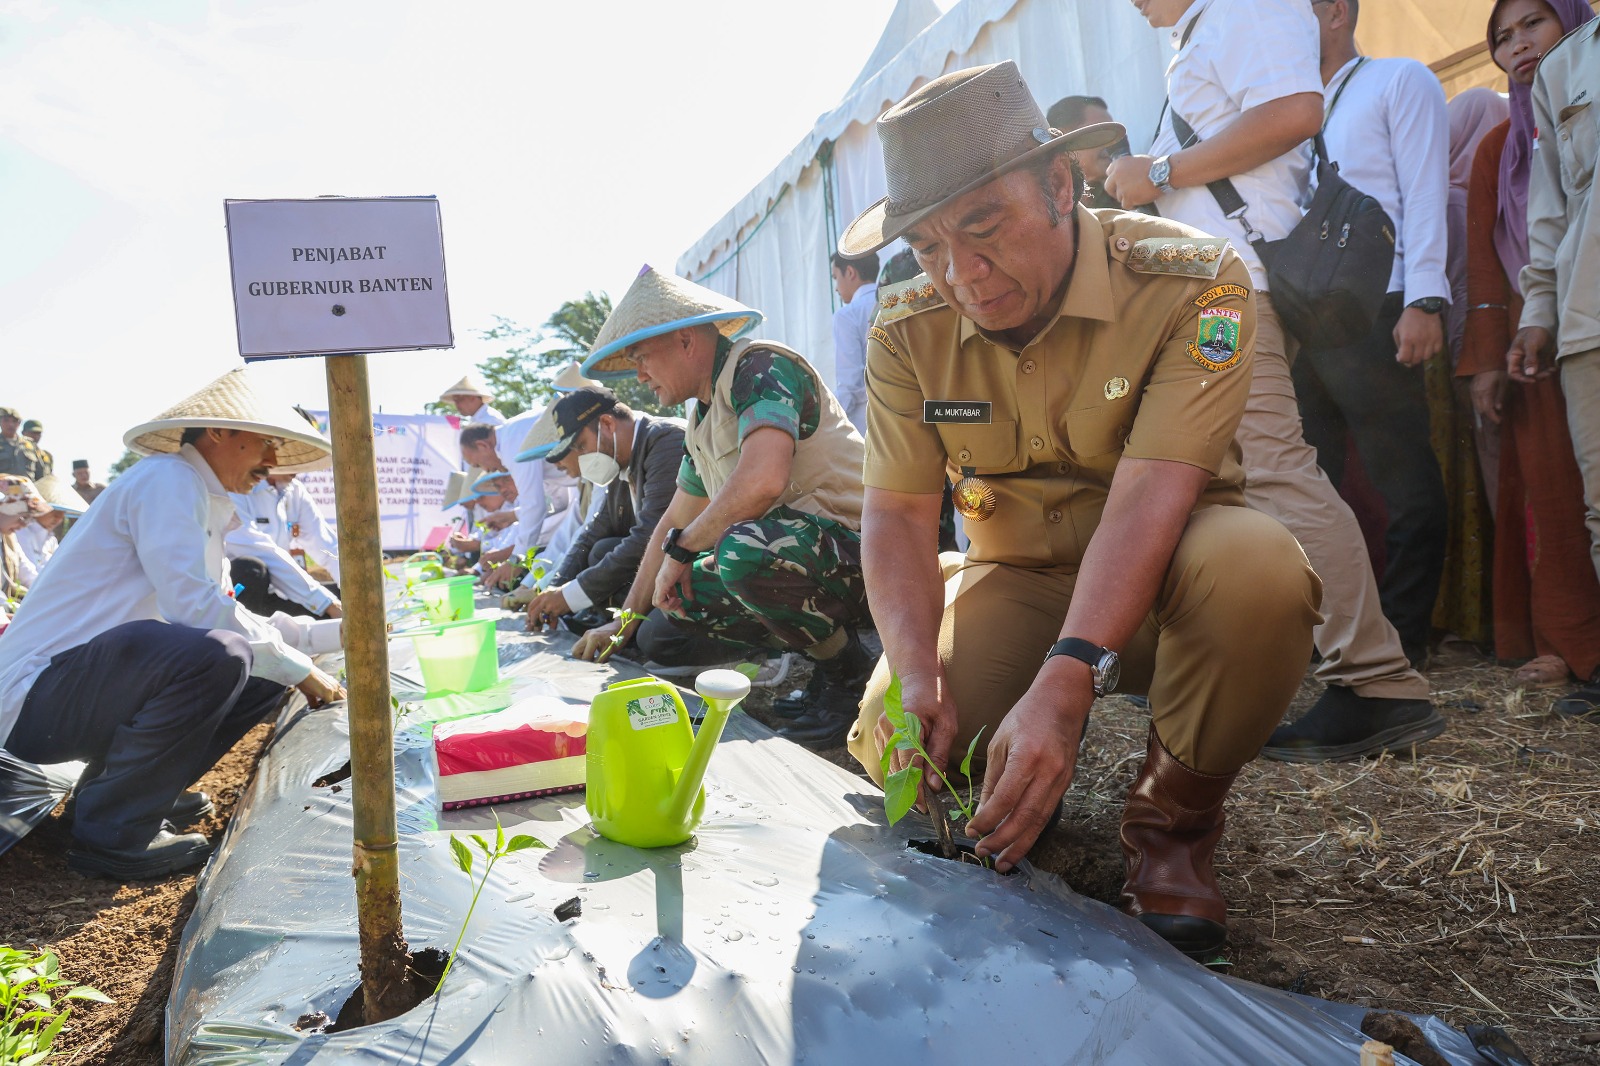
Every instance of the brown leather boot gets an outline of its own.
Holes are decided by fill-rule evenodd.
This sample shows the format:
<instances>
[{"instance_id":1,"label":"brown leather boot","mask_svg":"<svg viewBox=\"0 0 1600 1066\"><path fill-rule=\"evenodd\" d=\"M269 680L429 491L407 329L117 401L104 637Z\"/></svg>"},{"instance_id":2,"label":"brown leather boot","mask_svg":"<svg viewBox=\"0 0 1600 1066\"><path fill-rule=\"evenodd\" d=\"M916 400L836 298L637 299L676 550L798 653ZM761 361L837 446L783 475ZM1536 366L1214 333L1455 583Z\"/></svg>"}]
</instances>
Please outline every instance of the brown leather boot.
<instances>
[{"instance_id":1,"label":"brown leather boot","mask_svg":"<svg viewBox=\"0 0 1600 1066\"><path fill-rule=\"evenodd\" d=\"M1166 749L1152 724L1145 763L1128 796L1122 818L1120 835L1125 859L1126 878L1121 897L1121 910L1135 917L1191 958L1204 961L1220 949L1226 938L1226 905L1212 869L1213 855L1224 828L1223 803L1237 774L1207 775L1186 767Z\"/></svg>"}]
</instances>

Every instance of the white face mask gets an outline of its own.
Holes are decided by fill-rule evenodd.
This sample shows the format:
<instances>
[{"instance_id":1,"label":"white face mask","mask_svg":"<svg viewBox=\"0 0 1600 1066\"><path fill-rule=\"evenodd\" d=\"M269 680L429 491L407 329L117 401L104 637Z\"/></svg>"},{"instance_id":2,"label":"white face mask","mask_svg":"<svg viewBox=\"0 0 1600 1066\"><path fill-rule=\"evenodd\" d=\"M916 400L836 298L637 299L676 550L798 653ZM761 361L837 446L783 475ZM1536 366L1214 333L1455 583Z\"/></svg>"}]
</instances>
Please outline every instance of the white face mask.
<instances>
[{"instance_id":1,"label":"white face mask","mask_svg":"<svg viewBox=\"0 0 1600 1066\"><path fill-rule=\"evenodd\" d=\"M594 484L603 487L608 485L620 475L620 467L614 455L616 447L615 434L613 433L613 455L607 455L597 451L580 455L578 461L580 476ZM597 426L597 445L599 444Z\"/></svg>"}]
</instances>

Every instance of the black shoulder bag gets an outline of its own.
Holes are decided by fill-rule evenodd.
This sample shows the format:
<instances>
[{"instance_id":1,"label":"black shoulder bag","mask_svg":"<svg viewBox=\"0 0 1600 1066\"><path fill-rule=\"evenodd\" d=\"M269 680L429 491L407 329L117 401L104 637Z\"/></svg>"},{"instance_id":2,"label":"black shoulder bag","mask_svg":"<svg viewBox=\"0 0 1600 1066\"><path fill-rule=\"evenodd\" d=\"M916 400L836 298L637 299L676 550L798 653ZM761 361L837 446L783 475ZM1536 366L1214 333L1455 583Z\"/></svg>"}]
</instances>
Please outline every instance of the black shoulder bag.
<instances>
[{"instance_id":1,"label":"black shoulder bag","mask_svg":"<svg viewBox=\"0 0 1600 1066\"><path fill-rule=\"evenodd\" d=\"M1353 344L1369 336L1387 293L1395 251L1395 226L1381 204L1343 179L1319 132L1314 139L1317 190L1303 218L1283 240L1269 242L1247 219L1248 206L1229 179L1218 179L1207 186L1227 218L1239 221L1267 271L1273 305L1285 329L1306 345L1325 349ZM1200 140L1190 125L1173 109L1171 123L1183 149ZM1366 59L1362 59L1340 87L1328 109L1330 114L1347 86Z\"/></svg>"}]
</instances>

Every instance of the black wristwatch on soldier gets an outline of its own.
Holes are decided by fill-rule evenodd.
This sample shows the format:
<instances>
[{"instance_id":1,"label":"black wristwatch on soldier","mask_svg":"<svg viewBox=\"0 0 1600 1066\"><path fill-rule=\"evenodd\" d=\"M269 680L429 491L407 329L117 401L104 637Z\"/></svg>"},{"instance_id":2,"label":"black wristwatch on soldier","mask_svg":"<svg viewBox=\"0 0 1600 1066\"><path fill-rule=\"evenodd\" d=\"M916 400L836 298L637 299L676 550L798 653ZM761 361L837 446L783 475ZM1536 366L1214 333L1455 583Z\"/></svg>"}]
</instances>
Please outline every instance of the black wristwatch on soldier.
<instances>
[{"instance_id":1,"label":"black wristwatch on soldier","mask_svg":"<svg viewBox=\"0 0 1600 1066\"><path fill-rule=\"evenodd\" d=\"M1428 314L1437 315L1441 314L1446 306L1446 300L1441 297L1426 297L1410 302L1406 307L1418 309Z\"/></svg>"},{"instance_id":2,"label":"black wristwatch on soldier","mask_svg":"<svg viewBox=\"0 0 1600 1066\"><path fill-rule=\"evenodd\" d=\"M1120 658L1116 652L1083 639L1075 638L1065 638L1054 644L1047 653L1045 662L1058 655L1065 655L1079 660L1090 666L1093 688L1096 696L1105 696L1115 691L1120 679Z\"/></svg>"},{"instance_id":3,"label":"black wristwatch on soldier","mask_svg":"<svg viewBox=\"0 0 1600 1066\"><path fill-rule=\"evenodd\" d=\"M698 553L686 548L679 546L678 542L682 529L673 528L668 531L661 548L662 552L679 563L690 564L694 562Z\"/></svg>"}]
</instances>

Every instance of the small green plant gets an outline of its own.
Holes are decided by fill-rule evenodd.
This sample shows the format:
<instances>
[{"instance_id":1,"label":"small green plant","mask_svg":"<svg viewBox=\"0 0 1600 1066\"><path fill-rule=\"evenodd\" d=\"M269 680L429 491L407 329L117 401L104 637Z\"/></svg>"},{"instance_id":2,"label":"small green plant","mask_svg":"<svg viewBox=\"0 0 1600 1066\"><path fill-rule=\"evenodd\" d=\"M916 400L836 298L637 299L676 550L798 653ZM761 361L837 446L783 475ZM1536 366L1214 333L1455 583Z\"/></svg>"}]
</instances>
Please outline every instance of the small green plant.
<instances>
[{"instance_id":1,"label":"small green plant","mask_svg":"<svg viewBox=\"0 0 1600 1066\"><path fill-rule=\"evenodd\" d=\"M752 681L756 679L759 673L760 668L757 664L749 662L744 662L734 667L735 671L742 674Z\"/></svg>"},{"instance_id":2,"label":"small green plant","mask_svg":"<svg viewBox=\"0 0 1600 1066\"><path fill-rule=\"evenodd\" d=\"M483 853L485 860L482 877L477 881L470 904L457 939L435 990L436 995L441 988L455 961L480 895L495 863L505 856L533 847L548 848L546 844L531 835L520 834L507 839L496 812L491 809L496 825L495 841L492 847L481 834L471 834L470 840ZM450 838L450 845L458 866L470 881L473 877L474 857L472 849L453 833Z\"/></svg>"},{"instance_id":3,"label":"small green plant","mask_svg":"<svg viewBox=\"0 0 1600 1066\"><path fill-rule=\"evenodd\" d=\"M111 1003L111 999L95 989L63 979L60 975L58 958L52 952L44 951L35 955L0 944L0 1062L17 1066L39 1066L50 1056L52 1045L71 1014L70 1000Z\"/></svg>"},{"instance_id":4,"label":"small green plant","mask_svg":"<svg viewBox=\"0 0 1600 1066\"><path fill-rule=\"evenodd\" d=\"M890 824L895 824L907 814L917 801L923 776L921 767L913 763L898 771L890 772L892 754L896 751L914 751L941 780L966 821L970 821L976 811L970 770L975 750L984 729L974 736L960 765L960 772L967 780L964 803L959 792L929 756L922 742L922 724L918 715L903 708L901 684L898 675L891 673L891 680L884 699L885 714L894 728L881 758L881 767L884 775L885 807Z\"/></svg>"},{"instance_id":5,"label":"small green plant","mask_svg":"<svg viewBox=\"0 0 1600 1066\"><path fill-rule=\"evenodd\" d=\"M627 638L627 626L634 621L641 621L645 618L645 614L625 608L610 608L611 613L619 624L619 630L611 639L606 652L607 658L622 648Z\"/></svg>"}]
</instances>

